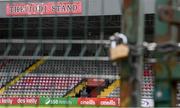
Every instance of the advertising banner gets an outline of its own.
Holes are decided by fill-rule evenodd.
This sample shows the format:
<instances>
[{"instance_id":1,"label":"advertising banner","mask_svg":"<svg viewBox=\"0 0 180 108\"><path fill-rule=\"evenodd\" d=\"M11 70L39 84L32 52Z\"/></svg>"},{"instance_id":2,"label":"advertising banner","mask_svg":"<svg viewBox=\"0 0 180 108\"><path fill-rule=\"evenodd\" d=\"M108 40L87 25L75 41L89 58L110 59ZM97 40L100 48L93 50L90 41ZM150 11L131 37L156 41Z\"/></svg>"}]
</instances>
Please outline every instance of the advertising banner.
<instances>
[{"instance_id":1,"label":"advertising banner","mask_svg":"<svg viewBox=\"0 0 180 108\"><path fill-rule=\"evenodd\" d=\"M40 104L43 105L77 105L77 102L78 98L49 98L41 97L40 100Z\"/></svg>"},{"instance_id":2,"label":"advertising banner","mask_svg":"<svg viewBox=\"0 0 180 108\"><path fill-rule=\"evenodd\" d=\"M57 2L33 2L35 3L31 2L19 2L7 3L6 6L6 15L9 16L23 16L40 15L52 15L69 14L81 14L82 12L82 1L74 1L70 2L64 1L59 1Z\"/></svg>"},{"instance_id":3,"label":"advertising banner","mask_svg":"<svg viewBox=\"0 0 180 108\"><path fill-rule=\"evenodd\" d=\"M6 98L0 98L0 105L6 105L4 104L13 105L21 105L19 104L26 105L40 105L38 104L43 105L71 105L78 106L76 105L81 106L112 106L117 107L115 106L120 106L120 98L50 98L46 97L34 98L14 98L8 97Z\"/></svg>"},{"instance_id":4,"label":"advertising banner","mask_svg":"<svg viewBox=\"0 0 180 108\"><path fill-rule=\"evenodd\" d=\"M98 105L101 106L120 106L120 98L99 98L98 101Z\"/></svg>"},{"instance_id":5,"label":"advertising banner","mask_svg":"<svg viewBox=\"0 0 180 108\"><path fill-rule=\"evenodd\" d=\"M78 105L82 105L87 106L85 105L90 105L94 106L98 104L98 102L97 98L78 98Z\"/></svg>"},{"instance_id":6,"label":"advertising banner","mask_svg":"<svg viewBox=\"0 0 180 108\"><path fill-rule=\"evenodd\" d=\"M120 106L120 98L79 98L78 101L78 105L83 105L84 106L89 105L92 106L90 105L95 106Z\"/></svg>"},{"instance_id":7,"label":"advertising banner","mask_svg":"<svg viewBox=\"0 0 180 108\"><path fill-rule=\"evenodd\" d=\"M0 98L0 104L4 104L13 105L17 105L21 104L28 105L35 105L39 104L39 98L12 98L6 97L8 98Z\"/></svg>"}]
</instances>

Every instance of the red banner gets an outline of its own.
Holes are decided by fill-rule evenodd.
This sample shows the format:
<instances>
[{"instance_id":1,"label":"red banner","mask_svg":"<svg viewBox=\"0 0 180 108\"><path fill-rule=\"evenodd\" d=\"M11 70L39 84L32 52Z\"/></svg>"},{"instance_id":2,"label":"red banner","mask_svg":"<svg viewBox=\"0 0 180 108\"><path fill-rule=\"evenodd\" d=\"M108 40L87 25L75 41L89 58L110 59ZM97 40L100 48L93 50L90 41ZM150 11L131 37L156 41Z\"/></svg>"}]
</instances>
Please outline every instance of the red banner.
<instances>
[{"instance_id":1,"label":"red banner","mask_svg":"<svg viewBox=\"0 0 180 108\"><path fill-rule=\"evenodd\" d=\"M78 101L78 105L82 105L87 106L85 105L99 106L116 106L114 107L119 106L120 106L120 98L79 98Z\"/></svg>"},{"instance_id":2,"label":"red banner","mask_svg":"<svg viewBox=\"0 0 180 108\"><path fill-rule=\"evenodd\" d=\"M90 105L94 106L98 104L97 101L98 101L97 98L78 98L78 105Z\"/></svg>"},{"instance_id":3,"label":"red banner","mask_svg":"<svg viewBox=\"0 0 180 108\"><path fill-rule=\"evenodd\" d=\"M39 98L10 98L6 97L8 98L0 98L0 104L16 105L21 104L28 105L35 105L39 104Z\"/></svg>"},{"instance_id":4,"label":"red banner","mask_svg":"<svg viewBox=\"0 0 180 108\"><path fill-rule=\"evenodd\" d=\"M82 3L81 1L71 2L65 2L61 1L59 2L53 2L37 3L7 3L6 8L6 15L9 16L15 16L32 15L52 15L69 14L81 14L82 12Z\"/></svg>"},{"instance_id":5,"label":"red banner","mask_svg":"<svg viewBox=\"0 0 180 108\"><path fill-rule=\"evenodd\" d=\"M77 105L84 106L112 106L117 107L115 106L120 106L120 98L77 98L79 99L74 102L79 101L77 103L79 104ZM5 98L0 98L0 105L4 104L13 105L17 105L21 104L26 105L39 105L40 101L40 98L36 97L38 98L14 98L9 97ZM42 99L41 99L41 101L46 101ZM49 101L48 99L47 101Z\"/></svg>"},{"instance_id":6,"label":"red banner","mask_svg":"<svg viewBox=\"0 0 180 108\"><path fill-rule=\"evenodd\" d=\"M98 105L101 106L120 106L120 98L99 98L98 101Z\"/></svg>"}]
</instances>

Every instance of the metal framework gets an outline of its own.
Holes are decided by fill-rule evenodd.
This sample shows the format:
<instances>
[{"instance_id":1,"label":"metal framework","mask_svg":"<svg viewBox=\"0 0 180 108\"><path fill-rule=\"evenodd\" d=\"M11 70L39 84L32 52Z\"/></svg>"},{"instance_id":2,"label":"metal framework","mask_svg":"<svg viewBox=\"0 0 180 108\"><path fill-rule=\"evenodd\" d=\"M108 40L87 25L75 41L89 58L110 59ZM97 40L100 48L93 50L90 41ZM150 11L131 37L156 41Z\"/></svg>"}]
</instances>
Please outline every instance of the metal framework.
<instances>
[{"instance_id":1,"label":"metal framework","mask_svg":"<svg viewBox=\"0 0 180 108\"><path fill-rule=\"evenodd\" d=\"M137 54L139 55L134 55L130 54L125 60L121 61L122 66L121 79L122 83L121 84L121 106L124 107L129 107L134 106L138 107L141 106L141 90L143 71L143 53L142 48L138 48L137 46ZM144 12L143 14L144 6L144 1L142 0L124 0L123 3L123 16L122 23L123 21L122 28L123 29L122 32L128 37L129 43L130 44L136 46L142 45L144 40ZM136 17L133 16L138 16Z\"/></svg>"},{"instance_id":2,"label":"metal framework","mask_svg":"<svg viewBox=\"0 0 180 108\"><path fill-rule=\"evenodd\" d=\"M179 68L178 57L179 57L178 53L179 51L175 49L170 51L166 51L166 47L164 47L164 51L154 54L153 53L154 57L158 58L158 62L154 64L156 65L154 66L155 76L155 92L154 96L155 100L155 105L158 106L164 106L168 107L172 106L175 107L179 106L179 102L177 101L179 97L177 92L179 89L178 87L175 91L175 87L179 85L173 85L177 82L178 82L180 78L178 74ZM159 44L169 44L167 43L175 44L179 42L180 30L180 9L179 11L180 4L179 0L156 0L157 8L156 12L157 12L155 28L155 41ZM172 49L174 48L169 48Z\"/></svg>"},{"instance_id":3,"label":"metal framework","mask_svg":"<svg viewBox=\"0 0 180 108\"><path fill-rule=\"evenodd\" d=\"M0 51L1 59L6 58L29 58L34 55L32 58L39 58L44 55L43 52L47 56L55 56L48 59L63 59L64 55L68 55L72 59L76 59L80 58L85 60L87 56L87 60L108 60L108 47L107 47L110 43L109 36L116 32L121 32L121 16L88 16L86 17L74 17L70 18L68 17L62 18L64 17L54 18L17 18L3 19L0 21L1 25L0 28L1 36L0 43L2 47ZM153 25L153 15L146 15L145 23L150 24L146 26L145 31L147 36L147 40L150 40L148 36L152 35ZM79 50L75 52L77 52L76 56L70 56L74 50ZM70 33L71 37L67 35ZM65 56L64 59L68 59ZM71 19L73 21L70 23ZM38 52L40 53L38 56ZM66 50L69 49L69 51Z\"/></svg>"},{"instance_id":4,"label":"metal framework","mask_svg":"<svg viewBox=\"0 0 180 108\"><path fill-rule=\"evenodd\" d=\"M116 15L105 16L104 11L103 0L102 1L101 12L101 16L81 16L76 17L72 16L64 17L42 17L32 18L13 18L11 17L7 19L1 18L0 23L0 59L39 59L43 56L48 56L48 60L92 60L109 61L108 52L108 47L110 43L109 36L116 32L122 32L127 35L129 40L130 40L130 44L137 46L142 45L144 40L149 41L152 41L153 29L154 21L153 23L154 14L148 14L144 19L143 5L144 0L124 0L123 5L123 12L124 16ZM121 93L121 97L122 106L140 106L141 96L141 87L143 67L143 55L142 49L138 47L138 52L141 56L131 56L127 59L122 62L122 71L121 75L122 83L121 85L122 89ZM132 88L126 88L127 84L135 87L135 91L131 92ZM129 60L133 60L134 58L138 58L133 62L134 66L132 64L128 64ZM122 95L128 89L129 93L125 98ZM85 15L88 15L88 5L85 10ZM110 76L111 79L113 79L112 77L119 79L119 77L115 76ZM127 97L132 97L132 99L127 101ZM144 37L144 32L146 35L145 40ZM138 68L137 64L142 66ZM144 22L146 26L144 30ZM127 75L122 73L127 72ZM133 17L137 15L137 18ZM122 24L120 23L122 18Z\"/></svg>"}]
</instances>

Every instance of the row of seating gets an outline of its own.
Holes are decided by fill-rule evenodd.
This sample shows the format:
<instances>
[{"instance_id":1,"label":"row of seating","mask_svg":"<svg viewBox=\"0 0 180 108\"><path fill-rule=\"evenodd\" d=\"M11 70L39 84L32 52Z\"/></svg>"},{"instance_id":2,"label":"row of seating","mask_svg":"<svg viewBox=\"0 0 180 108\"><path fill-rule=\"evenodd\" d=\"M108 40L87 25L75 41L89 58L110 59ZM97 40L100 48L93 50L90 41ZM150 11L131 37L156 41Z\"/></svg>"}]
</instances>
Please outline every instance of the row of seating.
<instances>
[{"instance_id":1,"label":"row of seating","mask_svg":"<svg viewBox=\"0 0 180 108\"><path fill-rule=\"evenodd\" d=\"M152 99L153 98L154 84L154 77L152 68L152 64L148 63L145 62L144 67L144 72L142 85L141 94L142 98L146 98L144 99L148 98Z\"/></svg>"},{"instance_id":2,"label":"row of seating","mask_svg":"<svg viewBox=\"0 0 180 108\"><path fill-rule=\"evenodd\" d=\"M4 93L3 95L9 96L10 95L20 95L18 96L25 95L30 95L35 96L33 95L40 96L52 96L56 95L60 97L64 96L65 94L80 82L81 82L82 78L65 77L49 77L44 74L45 75L37 76L38 77L26 76L24 77L20 80L14 85L9 87Z\"/></svg>"},{"instance_id":3,"label":"row of seating","mask_svg":"<svg viewBox=\"0 0 180 108\"><path fill-rule=\"evenodd\" d=\"M39 75L35 75L33 74L35 73L31 74L31 76L28 75L20 79L25 80L35 80L35 81L39 79L42 80L61 80L65 81L74 80L78 80L81 78L77 77L70 77L71 75L67 77L63 76L62 77L52 76L45 75L41 75L37 76ZM44 77L41 77L42 76Z\"/></svg>"},{"instance_id":4,"label":"row of seating","mask_svg":"<svg viewBox=\"0 0 180 108\"><path fill-rule=\"evenodd\" d=\"M106 61L87 61L67 60L58 61L54 60L49 60L32 72L23 77L14 85L9 87L4 93L1 97L6 96L26 96L24 97L33 96L53 96L51 97L56 96L61 97L65 95L65 94L80 82L81 82L83 78L82 79L81 75L118 75L119 73L117 67L112 65L110 62ZM0 83L0 87L4 86L5 85L15 77L17 76L35 62L35 60L10 60L10 62L8 63L0 69L0 75L1 80ZM77 76L72 76L75 75Z\"/></svg>"},{"instance_id":5,"label":"row of seating","mask_svg":"<svg viewBox=\"0 0 180 108\"><path fill-rule=\"evenodd\" d=\"M113 98L119 98L120 96L120 87L117 88L110 93L108 97Z\"/></svg>"},{"instance_id":6,"label":"row of seating","mask_svg":"<svg viewBox=\"0 0 180 108\"><path fill-rule=\"evenodd\" d=\"M26 69L27 68L32 65L35 61L33 60L2 60L4 61L0 61L1 62L0 65L1 63L0 74L0 88L6 84L6 83L10 82L13 78L17 76L21 73L25 71Z\"/></svg>"},{"instance_id":7,"label":"row of seating","mask_svg":"<svg viewBox=\"0 0 180 108\"><path fill-rule=\"evenodd\" d=\"M54 84L50 85L45 85L47 84L39 85L28 85L30 84L22 85L18 85L20 84L13 86L9 87L9 89L18 90L20 90L24 89L31 90L37 89L38 90L49 90L49 88L52 88L54 90L59 90L68 89L69 88L68 84L52 85ZM77 83L71 83L75 85Z\"/></svg>"},{"instance_id":8,"label":"row of seating","mask_svg":"<svg viewBox=\"0 0 180 108\"><path fill-rule=\"evenodd\" d=\"M117 67L112 65L110 62L106 61L84 61L70 60L62 61L64 60L59 61L53 60L49 60L44 64L42 65L33 72L33 73L37 73L54 74L85 74L102 75L118 75L119 73ZM34 60L10 60L12 61L5 66L0 69L0 75L3 76L9 76L9 74L12 76L16 76L23 71L28 67L33 64Z\"/></svg>"},{"instance_id":9,"label":"row of seating","mask_svg":"<svg viewBox=\"0 0 180 108\"><path fill-rule=\"evenodd\" d=\"M4 95L0 96L3 97L40 97L38 96L43 97L61 97L66 94L67 91L56 92L52 91L54 92L48 92L38 91L40 92L34 91L30 91L26 92L20 91L7 91L9 92L5 92Z\"/></svg>"},{"instance_id":10,"label":"row of seating","mask_svg":"<svg viewBox=\"0 0 180 108\"><path fill-rule=\"evenodd\" d=\"M63 61L48 60L45 64L41 65L34 73L41 73L56 74L54 73L63 74L90 74L99 75L97 74L102 75L118 75L119 73L119 72L116 66L114 66L108 61L85 61L69 60Z\"/></svg>"}]
</instances>

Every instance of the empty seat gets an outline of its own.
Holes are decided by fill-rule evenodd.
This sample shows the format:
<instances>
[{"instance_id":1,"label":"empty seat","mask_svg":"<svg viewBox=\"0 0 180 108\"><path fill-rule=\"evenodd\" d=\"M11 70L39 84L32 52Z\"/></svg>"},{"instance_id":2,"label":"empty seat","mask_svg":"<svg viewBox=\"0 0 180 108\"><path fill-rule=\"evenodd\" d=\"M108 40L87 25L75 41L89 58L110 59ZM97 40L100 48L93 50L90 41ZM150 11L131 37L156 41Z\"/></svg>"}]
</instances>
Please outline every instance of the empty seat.
<instances>
[{"instance_id":1,"label":"empty seat","mask_svg":"<svg viewBox=\"0 0 180 108\"><path fill-rule=\"evenodd\" d=\"M110 61L93 61L73 60L62 60L58 61L54 60L47 60L45 64L41 65L38 69L34 71L34 73L38 73L55 74L84 74L101 75L119 75L119 71L117 71L117 66L113 66Z\"/></svg>"},{"instance_id":2,"label":"empty seat","mask_svg":"<svg viewBox=\"0 0 180 108\"><path fill-rule=\"evenodd\" d=\"M24 72L26 68L27 68L31 65L33 64L34 60L4 60L3 62L2 60L0 64L2 64L4 65L1 65L0 70L1 79L0 80L0 87L1 87L5 84L11 81L14 77L19 75L20 73Z\"/></svg>"},{"instance_id":3,"label":"empty seat","mask_svg":"<svg viewBox=\"0 0 180 108\"><path fill-rule=\"evenodd\" d=\"M12 96L18 95L19 96L53 96L57 96L62 97L64 95L75 86L83 79L81 78L66 77L62 77L50 76L42 75L40 76L26 76L24 77L20 80L14 85L9 87L4 93L3 95Z\"/></svg>"},{"instance_id":4,"label":"empty seat","mask_svg":"<svg viewBox=\"0 0 180 108\"><path fill-rule=\"evenodd\" d=\"M117 88L110 93L108 97L113 98L120 98L120 87Z\"/></svg>"}]
</instances>

